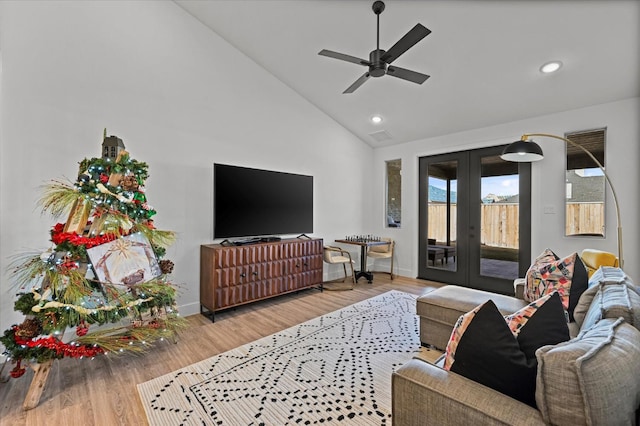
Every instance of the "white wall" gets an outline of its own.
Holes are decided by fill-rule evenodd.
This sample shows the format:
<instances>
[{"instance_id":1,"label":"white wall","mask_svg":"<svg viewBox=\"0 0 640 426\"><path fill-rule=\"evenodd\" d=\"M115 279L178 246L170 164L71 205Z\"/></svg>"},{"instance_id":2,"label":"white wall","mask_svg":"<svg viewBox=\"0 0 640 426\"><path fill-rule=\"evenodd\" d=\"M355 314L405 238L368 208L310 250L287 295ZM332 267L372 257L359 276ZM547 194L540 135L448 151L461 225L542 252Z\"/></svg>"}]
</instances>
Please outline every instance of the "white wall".
<instances>
[{"instance_id":1,"label":"white wall","mask_svg":"<svg viewBox=\"0 0 640 426\"><path fill-rule=\"evenodd\" d=\"M30 250L41 251L50 247L49 231L58 220L42 214L36 205L40 185L56 178L76 179L78 164L85 157L100 157L103 128L122 138L133 159L148 162L150 176L146 184L148 201L159 213L154 217L157 228L177 231L179 241L168 251L167 258L175 261L174 280L181 285L180 308L183 314L197 313L199 306L199 245L212 242L212 164L216 162L313 175L315 207L314 234L329 241L353 232L363 232L364 217L372 149L171 2L91 2L0 2L1 103L0 258L0 331L22 321L22 315L13 311L15 293L7 267L10 256Z\"/></svg>"},{"instance_id":2,"label":"white wall","mask_svg":"<svg viewBox=\"0 0 640 426\"><path fill-rule=\"evenodd\" d=\"M374 151L374 182L379 191L373 190L374 215L369 225L376 234L392 236L397 242L399 274L416 277L418 272L418 158L424 156L504 144L517 140L524 133L549 133L561 136L570 131L607 127L605 165L618 194L624 234L624 269L636 283L640 282L640 218L640 174L638 165L640 161L640 97L480 129L421 140L391 147L379 148ZM557 253L566 255L584 248L593 248L617 253L617 243L616 216L611 193L607 187L606 238L564 237L564 230L564 151L564 145L561 141L545 138L534 138L541 146L545 155L544 160L532 164L532 257L536 256L548 246ZM384 186L385 178L384 161L402 158L402 229L384 229ZM552 206L556 214L543 214L544 206Z\"/></svg>"}]
</instances>

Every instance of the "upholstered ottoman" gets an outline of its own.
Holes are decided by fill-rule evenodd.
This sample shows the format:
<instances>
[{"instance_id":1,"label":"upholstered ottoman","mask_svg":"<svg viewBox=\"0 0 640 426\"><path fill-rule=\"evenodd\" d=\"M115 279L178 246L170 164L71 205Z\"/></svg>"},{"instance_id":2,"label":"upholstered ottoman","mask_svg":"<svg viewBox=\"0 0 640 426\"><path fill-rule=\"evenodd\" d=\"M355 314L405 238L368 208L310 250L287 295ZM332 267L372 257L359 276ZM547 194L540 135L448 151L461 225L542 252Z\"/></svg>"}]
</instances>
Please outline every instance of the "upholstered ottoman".
<instances>
[{"instance_id":1,"label":"upholstered ottoman","mask_svg":"<svg viewBox=\"0 0 640 426\"><path fill-rule=\"evenodd\" d=\"M444 350L450 337L453 327L460 316L490 299L495 303L501 313L505 315L510 314L527 305L526 301L514 297L453 285L446 285L417 298L417 313L420 317L420 339L422 344L426 346L432 346L440 350Z\"/></svg>"}]
</instances>

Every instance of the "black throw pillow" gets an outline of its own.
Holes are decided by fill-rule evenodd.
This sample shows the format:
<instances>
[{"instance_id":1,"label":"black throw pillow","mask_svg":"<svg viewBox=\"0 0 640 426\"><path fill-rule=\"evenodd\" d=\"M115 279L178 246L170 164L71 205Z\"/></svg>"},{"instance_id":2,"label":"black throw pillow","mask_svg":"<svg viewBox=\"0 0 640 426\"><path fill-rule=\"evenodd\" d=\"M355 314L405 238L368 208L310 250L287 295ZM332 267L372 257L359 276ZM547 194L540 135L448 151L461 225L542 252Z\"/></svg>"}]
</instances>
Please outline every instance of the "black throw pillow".
<instances>
[{"instance_id":1,"label":"black throw pillow","mask_svg":"<svg viewBox=\"0 0 640 426\"><path fill-rule=\"evenodd\" d=\"M444 368L489 387L536 408L535 395L537 370L536 349L546 345L553 345L570 339L566 313L559 292L554 292L544 296L509 316L503 317L492 300L490 300L461 316L455 326L446 349Z\"/></svg>"},{"instance_id":2,"label":"black throw pillow","mask_svg":"<svg viewBox=\"0 0 640 426\"><path fill-rule=\"evenodd\" d=\"M445 369L449 370L503 393L529 405L535 407L535 397L536 363L529 361L520 347L516 338L509 328L504 318L497 308L493 301L489 300L472 311L460 317L453 332L446 351L445 364Z\"/></svg>"},{"instance_id":3,"label":"black throw pillow","mask_svg":"<svg viewBox=\"0 0 640 426\"><path fill-rule=\"evenodd\" d=\"M536 360L535 351L539 348L546 345L554 345L565 341L569 341L570 337L566 313L563 306L561 298L558 292L553 292L531 303L513 314L505 317L509 328L517 338L520 348L524 353L528 360Z\"/></svg>"},{"instance_id":4,"label":"black throw pillow","mask_svg":"<svg viewBox=\"0 0 640 426\"><path fill-rule=\"evenodd\" d=\"M570 290L568 311L570 320L574 322L573 313L583 292L587 290L589 280L587 268L581 258L576 253L576 258L574 268L572 282Z\"/></svg>"}]
</instances>

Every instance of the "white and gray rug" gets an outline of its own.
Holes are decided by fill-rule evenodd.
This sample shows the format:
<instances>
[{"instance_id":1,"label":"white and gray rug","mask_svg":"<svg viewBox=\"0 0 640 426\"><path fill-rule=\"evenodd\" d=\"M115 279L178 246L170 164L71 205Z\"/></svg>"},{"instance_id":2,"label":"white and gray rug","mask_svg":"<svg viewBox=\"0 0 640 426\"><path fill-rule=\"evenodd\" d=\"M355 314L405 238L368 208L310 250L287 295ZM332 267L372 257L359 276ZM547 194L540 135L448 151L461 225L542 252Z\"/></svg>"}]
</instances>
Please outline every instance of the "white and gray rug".
<instances>
[{"instance_id":1,"label":"white and gray rug","mask_svg":"<svg viewBox=\"0 0 640 426\"><path fill-rule=\"evenodd\" d=\"M398 291L392 291L330 313L182 369L138 385L138 389L150 425L237 425L362 424L386 425L391 423L391 373L398 367L421 352L415 308L415 296Z\"/></svg>"}]
</instances>

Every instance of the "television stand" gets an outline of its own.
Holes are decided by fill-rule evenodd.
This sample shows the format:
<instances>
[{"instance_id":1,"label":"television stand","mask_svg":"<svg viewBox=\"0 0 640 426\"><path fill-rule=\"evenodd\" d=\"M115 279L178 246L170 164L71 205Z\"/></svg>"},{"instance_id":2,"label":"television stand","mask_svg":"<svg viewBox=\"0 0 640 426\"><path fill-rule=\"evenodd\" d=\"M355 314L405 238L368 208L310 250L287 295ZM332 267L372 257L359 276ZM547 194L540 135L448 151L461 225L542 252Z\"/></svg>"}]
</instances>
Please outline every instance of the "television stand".
<instances>
[{"instance_id":1,"label":"television stand","mask_svg":"<svg viewBox=\"0 0 640 426\"><path fill-rule=\"evenodd\" d=\"M258 243L241 246L217 244L201 245L200 250L200 312L213 320L216 312L260 300L315 287L322 291L323 273L323 239L302 240L298 239L285 239L280 241Z\"/></svg>"}]
</instances>

